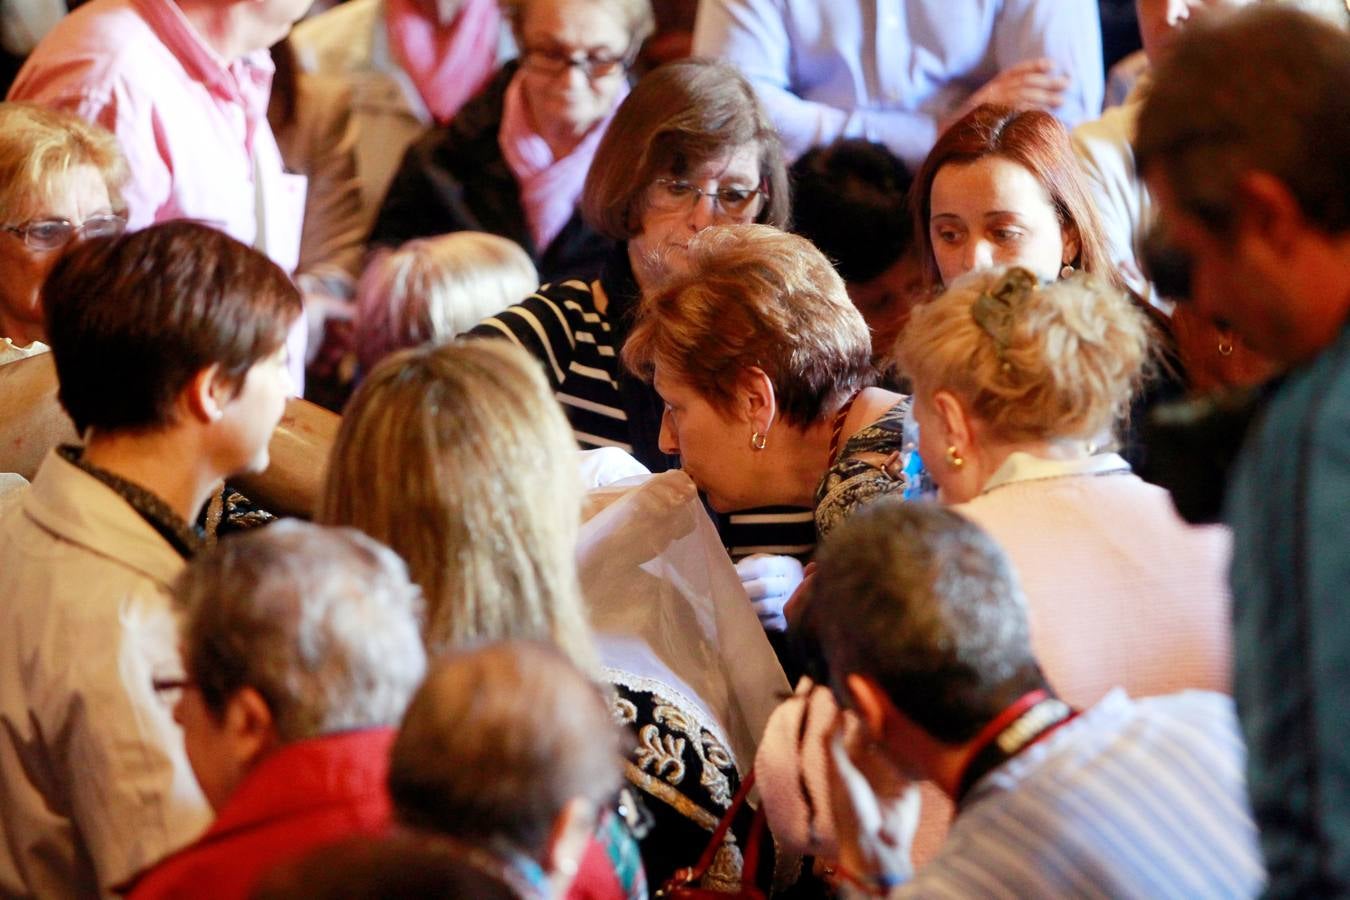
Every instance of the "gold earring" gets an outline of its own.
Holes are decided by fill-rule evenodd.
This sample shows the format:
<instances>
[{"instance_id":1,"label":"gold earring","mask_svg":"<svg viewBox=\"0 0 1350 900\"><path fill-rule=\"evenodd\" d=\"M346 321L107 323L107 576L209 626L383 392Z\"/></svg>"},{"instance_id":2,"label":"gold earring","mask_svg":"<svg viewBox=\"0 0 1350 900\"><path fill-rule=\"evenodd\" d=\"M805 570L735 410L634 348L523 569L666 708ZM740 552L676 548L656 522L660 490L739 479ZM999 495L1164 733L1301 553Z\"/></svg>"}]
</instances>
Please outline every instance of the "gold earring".
<instances>
[{"instance_id":1,"label":"gold earring","mask_svg":"<svg viewBox=\"0 0 1350 900\"><path fill-rule=\"evenodd\" d=\"M965 461L959 454L955 445L949 445L946 451L946 461L954 468L959 468L963 466Z\"/></svg>"},{"instance_id":2,"label":"gold earring","mask_svg":"<svg viewBox=\"0 0 1350 900\"><path fill-rule=\"evenodd\" d=\"M767 434L757 430L752 432L750 440L750 445L755 451L760 451L766 449L767 439Z\"/></svg>"}]
</instances>

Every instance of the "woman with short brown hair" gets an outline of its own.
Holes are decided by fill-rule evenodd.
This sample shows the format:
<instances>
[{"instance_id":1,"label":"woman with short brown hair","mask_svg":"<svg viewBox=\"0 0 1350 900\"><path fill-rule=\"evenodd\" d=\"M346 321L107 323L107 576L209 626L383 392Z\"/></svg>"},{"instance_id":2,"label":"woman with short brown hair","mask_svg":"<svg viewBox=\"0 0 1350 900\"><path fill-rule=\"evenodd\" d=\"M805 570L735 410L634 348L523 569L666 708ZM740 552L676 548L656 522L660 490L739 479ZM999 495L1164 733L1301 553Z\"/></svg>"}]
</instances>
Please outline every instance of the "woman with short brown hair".
<instances>
[{"instance_id":1,"label":"woman with short brown hair","mask_svg":"<svg viewBox=\"0 0 1350 900\"><path fill-rule=\"evenodd\" d=\"M777 504L814 508L817 531L823 533L862 502L877 495L905 490L904 426L908 416L908 398L873 386L870 335L829 261L807 240L760 225L711 228L689 241L685 268L645 298L623 355L624 364L651 382L664 401L661 449L680 456L683 470L702 488L714 510L727 511Z\"/></svg>"}]
</instances>

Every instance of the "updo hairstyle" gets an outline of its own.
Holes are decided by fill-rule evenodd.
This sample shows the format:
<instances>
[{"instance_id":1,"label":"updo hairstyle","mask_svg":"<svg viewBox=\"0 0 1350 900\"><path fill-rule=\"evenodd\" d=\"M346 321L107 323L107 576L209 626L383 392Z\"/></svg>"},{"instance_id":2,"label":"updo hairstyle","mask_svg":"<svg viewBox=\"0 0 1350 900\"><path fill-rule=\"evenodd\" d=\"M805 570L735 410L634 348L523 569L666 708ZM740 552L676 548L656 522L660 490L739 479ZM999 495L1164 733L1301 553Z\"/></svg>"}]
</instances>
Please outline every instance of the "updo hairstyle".
<instances>
[{"instance_id":1,"label":"updo hairstyle","mask_svg":"<svg viewBox=\"0 0 1350 900\"><path fill-rule=\"evenodd\" d=\"M1151 365L1155 332L1147 317L1123 293L1096 276L1085 273L1042 286L1023 268L1002 272L973 272L959 279L935 300L916 308L894 351L902 371L912 379L917 393L951 392L988 430L990 440L1011 443L1060 439L1088 439L1100 434L1124 415ZM1011 320L1001 334L1006 345L1000 350L999 337L977 321L976 306L983 296L999 293L1011 279L1024 279L1023 289L1013 291Z\"/></svg>"}]
</instances>

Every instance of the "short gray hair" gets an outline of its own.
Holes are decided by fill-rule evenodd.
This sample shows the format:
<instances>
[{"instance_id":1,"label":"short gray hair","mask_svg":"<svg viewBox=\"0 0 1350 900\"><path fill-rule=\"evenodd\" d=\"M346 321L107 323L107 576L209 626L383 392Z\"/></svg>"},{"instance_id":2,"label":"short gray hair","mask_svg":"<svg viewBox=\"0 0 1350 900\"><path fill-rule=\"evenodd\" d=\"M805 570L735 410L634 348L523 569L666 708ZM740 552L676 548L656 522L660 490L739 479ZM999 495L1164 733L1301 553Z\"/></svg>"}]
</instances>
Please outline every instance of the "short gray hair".
<instances>
[{"instance_id":1,"label":"short gray hair","mask_svg":"<svg viewBox=\"0 0 1350 900\"><path fill-rule=\"evenodd\" d=\"M966 742L1019 695L1045 685L1031 650L1024 597L1008 559L989 535L959 514L933 504L901 501L897 498L879 500L861 509L829 535L822 550L803 621L804 631L814 641L836 695L846 701L845 680L850 673L869 677L885 691L894 706L935 738L951 744Z\"/></svg>"},{"instance_id":2,"label":"short gray hair","mask_svg":"<svg viewBox=\"0 0 1350 900\"><path fill-rule=\"evenodd\" d=\"M426 661L420 634L421 595L409 579L403 562L391 551L354 529L325 527L289 520L224 540L195 559L174 584L174 596L184 613L182 635L186 672L211 712L221 715L230 697L245 686L255 689L267 702L281 741L290 742L339 731L396 725L425 672Z\"/></svg>"}]
</instances>

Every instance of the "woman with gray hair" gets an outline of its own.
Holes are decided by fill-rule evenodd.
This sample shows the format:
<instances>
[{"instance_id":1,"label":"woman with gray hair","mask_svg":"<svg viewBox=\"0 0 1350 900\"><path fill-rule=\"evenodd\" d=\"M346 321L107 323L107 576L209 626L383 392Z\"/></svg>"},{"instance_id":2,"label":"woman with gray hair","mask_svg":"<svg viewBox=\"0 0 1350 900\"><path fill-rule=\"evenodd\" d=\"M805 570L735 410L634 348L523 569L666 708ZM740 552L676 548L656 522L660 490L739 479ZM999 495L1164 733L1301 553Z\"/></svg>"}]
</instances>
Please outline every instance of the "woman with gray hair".
<instances>
[{"instance_id":1,"label":"woman with gray hair","mask_svg":"<svg viewBox=\"0 0 1350 900\"><path fill-rule=\"evenodd\" d=\"M174 596L183 611L182 640L186 677L155 684L167 702L176 693L175 719L183 726L188 759L218 819L200 839L135 879L129 896L139 899L185 895L210 884L212 897L245 897L268 868L343 836L382 831L391 817L385 784L394 730L426 669L419 624L420 597L399 557L354 529L327 528L286 520L264 529L226 540L194 560L174 586Z\"/></svg>"},{"instance_id":2,"label":"woman with gray hair","mask_svg":"<svg viewBox=\"0 0 1350 900\"><path fill-rule=\"evenodd\" d=\"M613 240L581 217L578 209L585 180L610 122L628 92L628 68L654 24L649 0L502 0L522 55L506 65L446 124L432 129L410 146L393 179L374 224L372 241L396 245L413 238L466 230L496 233L522 245L547 282L595 275L613 248Z\"/></svg>"}]
</instances>

